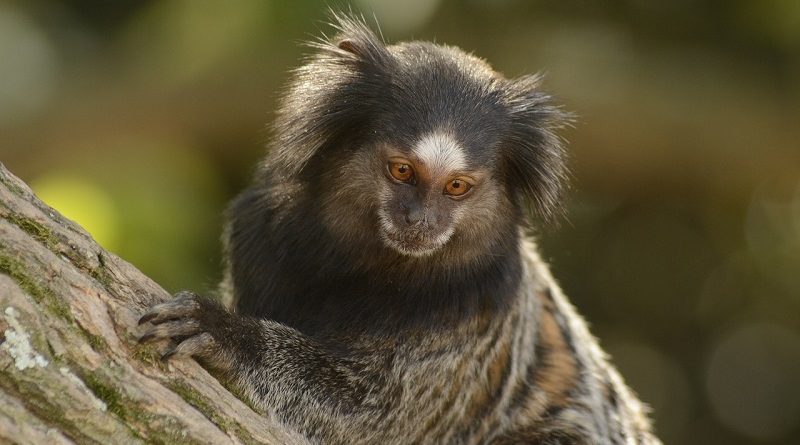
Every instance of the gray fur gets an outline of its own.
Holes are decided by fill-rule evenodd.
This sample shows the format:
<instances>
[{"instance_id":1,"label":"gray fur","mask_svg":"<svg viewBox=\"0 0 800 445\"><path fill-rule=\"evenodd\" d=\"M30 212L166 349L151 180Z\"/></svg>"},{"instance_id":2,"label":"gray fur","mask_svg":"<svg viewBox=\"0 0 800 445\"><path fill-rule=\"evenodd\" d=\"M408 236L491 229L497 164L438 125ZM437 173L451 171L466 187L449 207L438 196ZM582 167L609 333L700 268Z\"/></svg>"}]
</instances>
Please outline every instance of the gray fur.
<instances>
[{"instance_id":1,"label":"gray fur","mask_svg":"<svg viewBox=\"0 0 800 445\"><path fill-rule=\"evenodd\" d=\"M225 236L228 267L221 291L229 306L186 292L144 314L143 341L172 337L178 344L166 354L172 357L195 357L238 387L259 409L277 417L313 442L328 444L397 444L420 443L485 444L660 444L652 434L645 408L624 384L537 254L536 246L524 236L528 205L544 220L557 213L565 172L563 147L555 132L567 118L539 88L538 76L507 80L481 60L457 49L417 41L386 46L360 20L335 15L339 36L311 44L318 51L295 73L280 110L271 149L250 187L231 204ZM448 148L451 161L429 168L412 150L421 137L442 130L456 140ZM414 168L413 180L393 180L386 160L399 157ZM442 191L454 177L470 178L474 187L461 199ZM436 159L435 147L427 146L427 159Z\"/></svg>"}]
</instances>

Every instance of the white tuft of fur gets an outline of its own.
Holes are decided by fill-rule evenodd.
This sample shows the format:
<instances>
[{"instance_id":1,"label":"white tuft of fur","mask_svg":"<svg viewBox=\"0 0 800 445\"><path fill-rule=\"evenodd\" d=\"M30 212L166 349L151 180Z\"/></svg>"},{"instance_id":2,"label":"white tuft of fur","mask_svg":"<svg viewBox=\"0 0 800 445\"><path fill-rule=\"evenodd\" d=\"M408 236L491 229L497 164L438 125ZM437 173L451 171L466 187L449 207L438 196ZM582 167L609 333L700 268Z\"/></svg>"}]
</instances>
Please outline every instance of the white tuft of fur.
<instances>
[{"instance_id":1,"label":"white tuft of fur","mask_svg":"<svg viewBox=\"0 0 800 445\"><path fill-rule=\"evenodd\" d=\"M466 160L465 151L452 135L445 131L439 130L428 134L420 139L413 149L414 153L417 157L430 171L433 177L437 177L449 174L453 172L466 169Z\"/></svg>"}]
</instances>

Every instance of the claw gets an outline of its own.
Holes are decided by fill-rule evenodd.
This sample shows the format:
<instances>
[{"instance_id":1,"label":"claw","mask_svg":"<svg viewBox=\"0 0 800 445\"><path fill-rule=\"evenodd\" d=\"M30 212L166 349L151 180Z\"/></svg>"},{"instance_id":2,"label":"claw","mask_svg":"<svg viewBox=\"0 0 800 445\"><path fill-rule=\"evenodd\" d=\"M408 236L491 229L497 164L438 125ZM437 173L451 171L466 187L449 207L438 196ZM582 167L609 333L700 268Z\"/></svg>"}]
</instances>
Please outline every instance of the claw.
<instances>
[{"instance_id":1,"label":"claw","mask_svg":"<svg viewBox=\"0 0 800 445\"><path fill-rule=\"evenodd\" d=\"M176 354L178 349L177 347L174 347L169 349L162 354L161 359L163 361L167 361L171 358Z\"/></svg>"},{"instance_id":2,"label":"claw","mask_svg":"<svg viewBox=\"0 0 800 445\"><path fill-rule=\"evenodd\" d=\"M218 309L223 316L225 310L220 306L203 306L205 300L191 292L183 291L176 294L172 299L149 308L138 320L139 326L149 323L142 334L137 340L139 344L153 341L170 339L178 345L170 342L171 346L161 355L161 360L166 361L176 357L204 357L209 356L212 350L218 346L211 334L204 331L198 316L209 316L203 310L213 311Z\"/></svg>"},{"instance_id":3,"label":"claw","mask_svg":"<svg viewBox=\"0 0 800 445\"><path fill-rule=\"evenodd\" d=\"M146 323L150 321L156 317L159 314L155 312L149 312L145 314L138 320L138 325L142 326L141 325Z\"/></svg>"},{"instance_id":4,"label":"claw","mask_svg":"<svg viewBox=\"0 0 800 445\"><path fill-rule=\"evenodd\" d=\"M212 336L207 333L202 333L190 337L176 345L171 347L163 353L161 360L168 360L175 356L189 357L206 355L216 344Z\"/></svg>"},{"instance_id":5,"label":"claw","mask_svg":"<svg viewBox=\"0 0 800 445\"><path fill-rule=\"evenodd\" d=\"M199 307L198 303L194 300L195 296L189 292L183 292L179 293L171 300L156 305L152 307L144 314L139 318L138 325L142 325L149 322L155 325L160 324L169 320L190 316Z\"/></svg>"},{"instance_id":6,"label":"claw","mask_svg":"<svg viewBox=\"0 0 800 445\"><path fill-rule=\"evenodd\" d=\"M168 321L154 325L146 330L138 340L140 344L158 338L172 338L196 335L200 329L199 323L195 320L188 319L190 320L184 320Z\"/></svg>"}]
</instances>

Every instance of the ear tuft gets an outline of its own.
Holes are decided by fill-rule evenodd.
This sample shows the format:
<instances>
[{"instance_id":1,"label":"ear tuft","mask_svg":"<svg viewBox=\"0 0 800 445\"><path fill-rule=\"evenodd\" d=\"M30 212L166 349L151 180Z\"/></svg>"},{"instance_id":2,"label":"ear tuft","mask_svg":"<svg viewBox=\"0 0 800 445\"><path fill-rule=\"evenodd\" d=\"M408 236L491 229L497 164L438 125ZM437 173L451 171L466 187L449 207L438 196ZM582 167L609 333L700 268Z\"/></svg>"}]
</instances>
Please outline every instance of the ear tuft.
<instances>
[{"instance_id":1,"label":"ear tuft","mask_svg":"<svg viewBox=\"0 0 800 445\"><path fill-rule=\"evenodd\" d=\"M307 59L307 63L294 71L294 77L283 97L276 119L274 145L267 160L268 165L284 178L296 177L318 153L330 149L339 144L344 136L355 136L361 131L385 98L389 80L388 72L393 59L383 42L371 30L364 20L348 14L331 11L332 27L338 32L334 38L322 38L307 44L317 51Z\"/></svg>"},{"instance_id":2,"label":"ear tuft","mask_svg":"<svg viewBox=\"0 0 800 445\"><path fill-rule=\"evenodd\" d=\"M337 35L331 42L337 49L354 56L363 61L375 63L382 63L389 55L383 40L376 35L369 26L363 16L358 16L352 13L344 13L330 10L331 22L331 26L337 31Z\"/></svg>"},{"instance_id":3,"label":"ear tuft","mask_svg":"<svg viewBox=\"0 0 800 445\"><path fill-rule=\"evenodd\" d=\"M508 81L506 88L506 101L511 120L510 135L505 152L505 159L509 184L537 215L546 221L552 221L562 210L562 193L567 181L566 153L561 139L555 132L571 123L573 117L554 104L552 98L540 90L541 75L531 75Z\"/></svg>"}]
</instances>

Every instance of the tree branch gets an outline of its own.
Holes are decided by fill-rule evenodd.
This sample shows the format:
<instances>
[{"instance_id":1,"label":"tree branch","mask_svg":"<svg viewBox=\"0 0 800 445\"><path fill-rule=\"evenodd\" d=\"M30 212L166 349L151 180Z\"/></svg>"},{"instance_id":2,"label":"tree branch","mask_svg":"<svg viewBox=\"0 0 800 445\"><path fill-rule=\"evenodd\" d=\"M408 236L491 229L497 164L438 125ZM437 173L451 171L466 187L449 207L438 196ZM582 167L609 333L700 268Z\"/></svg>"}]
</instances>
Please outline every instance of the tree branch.
<instances>
[{"instance_id":1,"label":"tree branch","mask_svg":"<svg viewBox=\"0 0 800 445\"><path fill-rule=\"evenodd\" d=\"M136 320L146 307L170 297L167 292L128 263L98 246L86 231L37 199L28 187L0 164L0 443L88 443L111 444L146 443L185 443L220 444L259 443L305 443L268 416L256 413L192 360L179 360L166 364L159 360L158 346L136 344Z\"/></svg>"}]
</instances>

